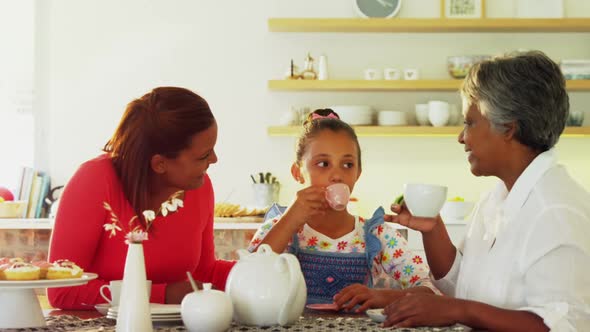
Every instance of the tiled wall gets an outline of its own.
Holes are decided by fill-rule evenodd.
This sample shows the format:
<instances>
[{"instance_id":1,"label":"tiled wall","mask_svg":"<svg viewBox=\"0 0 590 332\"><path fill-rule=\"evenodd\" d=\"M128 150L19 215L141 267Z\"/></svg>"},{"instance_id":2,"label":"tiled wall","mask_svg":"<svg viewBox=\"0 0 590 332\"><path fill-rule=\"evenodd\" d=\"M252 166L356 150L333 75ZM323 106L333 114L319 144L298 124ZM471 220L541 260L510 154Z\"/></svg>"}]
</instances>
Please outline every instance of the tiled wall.
<instances>
[{"instance_id":1,"label":"tiled wall","mask_svg":"<svg viewBox=\"0 0 590 332\"><path fill-rule=\"evenodd\" d=\"M215 230L215 241L216 253L217 257L221 259L232 260L237 260L238 258L236 251L238 249L247 249L250 241L255 234L256 230Z\"/></svg>"},{"instance_id":2,"label":"tiled wall","mask_svg":"<svg viewBox=\"0 0 590 332\"><path fill-rule=\"evenodd\" d=\"M0 257L21 257L26 261L46 260L49 246L49 242L51 230L22 230L0 229ZM253 237L255 230L219 230L215 232L216 254L218 258L225 259L237 259L236 249L243 248L247 248L249 241Z\"/></svg>"},{"instance_id":3,"label":"tiled wall","mask_svg":"<svg viewBox=\"0 0 590 332\"><path fill-rule=\"evenodd\" d=\"M27 261L46 260L51 231L49 230L35 230L19 229L15 230L11 229L0 229L0 257L20 257Z\"/></svg>"}]
</instances>

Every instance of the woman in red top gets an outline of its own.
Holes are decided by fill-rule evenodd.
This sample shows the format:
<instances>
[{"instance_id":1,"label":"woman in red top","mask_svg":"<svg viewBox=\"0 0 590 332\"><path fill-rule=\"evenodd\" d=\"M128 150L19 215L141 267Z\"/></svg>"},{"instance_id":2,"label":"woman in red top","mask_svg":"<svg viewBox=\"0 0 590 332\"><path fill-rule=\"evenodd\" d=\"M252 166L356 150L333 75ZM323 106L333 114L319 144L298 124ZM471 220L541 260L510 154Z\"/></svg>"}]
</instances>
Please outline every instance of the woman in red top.
<instances>
[{"instance_id":1,"label":"woman in red top","mask_svg":"<svg viewBox=\"0 0 590 332\"><path fill-rule=\"evenodd\" d=\"M195 279L202 282L212 282L215 288L223 289L229 272L234 262L218 260L214 257L213 224L214 195L211 182L206 173L209 166L218 161L214 149L217 137L217 124L206 101L196 94L186 89L173 87L159 87L129 104L114 135L103 148L106 153L81 165L67 185L61 197L51 240L49 260L70 259L88 272L97 273L100 277L83 286L48 289L49 303L55 307L65 309L90 309L94 304L105 302L99 294L99 288L113 280L122 280L127 247L125 240L126 230L117 232L113 237L104 226L113 222L104 206L107 202L125 227L132 216L138 216L139 223L145 231L146 223L142 211L149 210L158 211L162 203L180 190L183 207L165 217L159 214L149 225L149 240L143 241L147 278L152 281L151 302L164 303L180 303L185 294L193 290L186 278L186 271L190 271Z\"/></svg>"}]
</instances>

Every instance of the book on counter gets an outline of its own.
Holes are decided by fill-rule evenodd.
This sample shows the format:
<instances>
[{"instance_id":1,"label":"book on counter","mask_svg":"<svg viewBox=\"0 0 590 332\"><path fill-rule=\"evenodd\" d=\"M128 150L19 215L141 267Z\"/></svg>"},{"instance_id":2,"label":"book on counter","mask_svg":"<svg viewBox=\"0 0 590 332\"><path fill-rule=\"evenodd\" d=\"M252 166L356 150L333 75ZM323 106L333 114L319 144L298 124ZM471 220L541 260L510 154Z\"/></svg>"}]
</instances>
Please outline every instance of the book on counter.
<instances>
[{"instance_id":1,"label":"book on counter","mask_svg":"<svg viewBox=\"0 0 590 332\"><path fill-rule=\"evenodd\" d=\"M15 192L15 199L26 201L27 205L23 212L22 218L41 218L44 214L44 202L49 192L50 186L50 176L44 172L33 169L35 168L25 166L21 168L19 184Z\"/></svg>"}]
</instances>

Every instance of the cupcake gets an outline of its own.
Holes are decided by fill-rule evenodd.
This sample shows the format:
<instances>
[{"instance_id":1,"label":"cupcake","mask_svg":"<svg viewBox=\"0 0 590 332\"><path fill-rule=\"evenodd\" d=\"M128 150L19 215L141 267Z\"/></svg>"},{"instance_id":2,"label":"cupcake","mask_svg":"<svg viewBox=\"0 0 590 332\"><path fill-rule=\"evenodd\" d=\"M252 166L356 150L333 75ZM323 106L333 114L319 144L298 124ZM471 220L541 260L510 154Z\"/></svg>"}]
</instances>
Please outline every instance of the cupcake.
<instances>
[{"instance_id":1,"label":"cupcake","mask_svg":"<svg viewBox=\"0 0 590 332\"><path fill-rule=\"evenodd\" d=\"M31 262L31 264L40 268L40 279L46 279L48 268L54 265L46 261L37 261L35 262Z\"/></svg>"},{"instance_id":2,"label":"cupcake","mask_svg":"<svg viewBox=\"0 0 590 332\"><path fill-rule=\"evenodd\" d=\"M29 263L19 262L15 262L17 263L12 263L9 267L4 270L4 275L5 273L6 280L20 281L29 280L38 280L40 275L40 268Z\"/></svg>"},{"instance_id":3,"label":"cupcake","mask_svg":"<svg viewBox=\"0 0 590 332\"><path fill-rule=\"evenodd\" d=\"M0 258L0 280L6 280L6 276L4 272L7 269L14 263L20 262L24 262L22 258L11 258L4 257Z\"/></svg>"},{"instance_id":4,"label":"cupcake","mask_svg":"<svg viewBox=\"0 0 590 332\"><path fill-rule=\"evenodd\" d=\"M83 269L78 266L74 263L68 260L57 260L49 267L47 272L46 279L61 279L80 278L83 273Z\"/></svg>"}]
</instances>

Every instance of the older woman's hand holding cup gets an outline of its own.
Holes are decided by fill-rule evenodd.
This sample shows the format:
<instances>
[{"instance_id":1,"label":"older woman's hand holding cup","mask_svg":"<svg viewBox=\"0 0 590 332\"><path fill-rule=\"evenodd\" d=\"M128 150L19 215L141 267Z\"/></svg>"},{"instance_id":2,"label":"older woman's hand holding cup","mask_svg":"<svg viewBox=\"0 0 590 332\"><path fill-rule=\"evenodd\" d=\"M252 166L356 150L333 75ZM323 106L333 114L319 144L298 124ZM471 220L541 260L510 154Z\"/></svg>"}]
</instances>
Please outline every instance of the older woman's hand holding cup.
<instances>
[{"instance_id":1,"label":"older woman's hand holding cup","mask_svg":"<svg viewBox=\"0 0 590 332\"><path fill-rule=\"evenodd\" d=\"M426 184L411 183L404 186L404 192L402 201L392 204L391 209L396 215L386 215L385 220L399 224L420 232L425 233L432 231L436 225L442 221L438 214L445 202L447 193L447 187L443 186Z\"/></svg>"}]
</instances>

